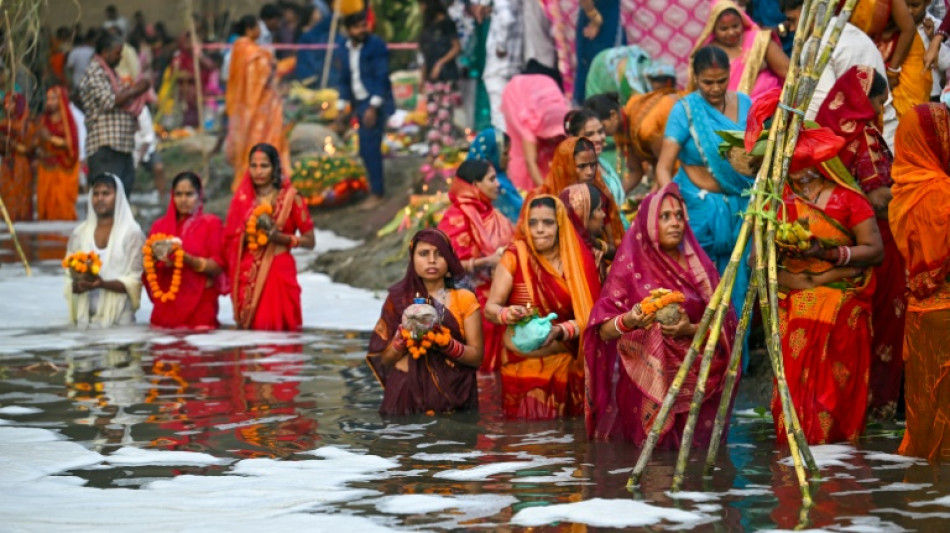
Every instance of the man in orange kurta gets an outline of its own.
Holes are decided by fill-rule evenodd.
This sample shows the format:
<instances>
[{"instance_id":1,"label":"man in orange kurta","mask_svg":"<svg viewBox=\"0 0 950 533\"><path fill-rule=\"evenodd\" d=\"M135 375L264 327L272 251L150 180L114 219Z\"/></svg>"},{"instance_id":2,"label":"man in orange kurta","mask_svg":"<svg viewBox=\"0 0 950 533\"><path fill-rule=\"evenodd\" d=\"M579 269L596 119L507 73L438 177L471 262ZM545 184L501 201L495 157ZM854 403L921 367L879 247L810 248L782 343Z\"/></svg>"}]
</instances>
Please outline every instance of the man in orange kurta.
<instances>
[{"instance_id":1,"label":"man in orange kurta","mask_svg":"<svg viewBox=\"0 0 950 533\"><path fill-rule=\"evenodd\" d=\"M226 98L226 108L229 119L228 146L228 156L235 171L232 187L232 191L236 190L247 169L249 150L255 145L263 142L275 146L281 154L281 165L285 173L290 171L290 163L288 145L283 126L282 101L276 89L276 66L272 53L255 42L261 33L255 16L246 16L241 21L245 33L233 43Z\"/></svg>"}]
</instances>

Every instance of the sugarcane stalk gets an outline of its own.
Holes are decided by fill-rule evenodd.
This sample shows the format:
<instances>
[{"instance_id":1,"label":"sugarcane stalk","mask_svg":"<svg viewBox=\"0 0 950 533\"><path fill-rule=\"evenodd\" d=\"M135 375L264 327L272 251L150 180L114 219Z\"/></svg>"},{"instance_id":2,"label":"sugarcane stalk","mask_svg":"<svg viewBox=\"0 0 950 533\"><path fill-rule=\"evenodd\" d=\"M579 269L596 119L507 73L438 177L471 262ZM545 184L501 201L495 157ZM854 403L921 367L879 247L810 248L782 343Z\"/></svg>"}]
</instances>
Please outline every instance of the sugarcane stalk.
<instances>
[{"instance_id":1,"label":"sugarcane stalk","mask_svg":"<svg viewBox=\"0 0 950 533\"><path fill-rule=\"evenodd\" d=\"M723 384L721 397L710 440L704 472L704 476L710 476L714 467L725 426L728 419L737 381L742 358L743 344L739 339L744 339L751 321L752 309L758 289L758 283L751 281L747 290L743 306L744 311L737 325L735 337Z\"/></svg>"}]
</instances>

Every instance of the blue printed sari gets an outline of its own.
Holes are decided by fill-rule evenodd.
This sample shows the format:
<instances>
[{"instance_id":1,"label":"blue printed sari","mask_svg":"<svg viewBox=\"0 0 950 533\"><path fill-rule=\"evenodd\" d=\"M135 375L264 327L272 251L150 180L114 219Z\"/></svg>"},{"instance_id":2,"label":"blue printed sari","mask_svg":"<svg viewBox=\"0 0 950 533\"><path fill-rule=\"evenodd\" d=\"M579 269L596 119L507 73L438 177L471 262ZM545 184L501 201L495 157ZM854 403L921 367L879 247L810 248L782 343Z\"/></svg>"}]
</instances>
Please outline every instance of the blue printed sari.
<instances>
[{"instance_id":1,"label":"blue printed sari","mask_svg":"<svg viewBox=\"0 0 950 533\"><path fill-rule=\"evenodd\" d=\"M716 130L744 130L751 101L745 94L738 93L738 120L734 121L711 106L697 90L679 100L671 110L664 137L676 141L681 147L679 154L680 167L673 180L679 187L685 201L691 227L700 245L716 266L721 276L727 266L738 235L749 199L742 193L753 185L754 177L739 174L719 153L718 148L721 138L716 134ZM721 192L714 192L698 188L688 177L683 165L706 166L719 185ZM736 276L736 280L732 293L732 303L740 316L750 275L746 252Z\"/></svg>"},{"instance_id":2,"label":"blue printed sari","mask_svg":"<svg viewBox=\"0 0 950 533\"><path fill-rule=\"evenodd\" d=\"M507 176L505 169L501 168L500 160L504 141L503 133L493 128L487 128L479 133L470 146L467 159L484 160L490 162L495 169L500 187L499 197L493 202L493 206L513 222L517 222L523 203L523 199L517 189Z\"/></svg>"}]
</instances>

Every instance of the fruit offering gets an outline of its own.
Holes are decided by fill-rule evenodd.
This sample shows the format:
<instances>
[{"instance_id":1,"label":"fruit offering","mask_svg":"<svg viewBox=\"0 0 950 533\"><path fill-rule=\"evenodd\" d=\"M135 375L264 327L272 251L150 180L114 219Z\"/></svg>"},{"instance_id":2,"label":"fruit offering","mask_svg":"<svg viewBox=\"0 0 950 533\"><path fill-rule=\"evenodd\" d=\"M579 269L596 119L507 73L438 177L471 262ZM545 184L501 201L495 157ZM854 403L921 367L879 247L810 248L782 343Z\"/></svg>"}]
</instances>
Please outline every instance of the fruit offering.
<instances>
[{"instance_id":1,"label":"fruit offering","mask_svg":"<svg viewBox=\"0 0 950 533\"><path fill-rule=\"evenodd\" d=\"M651 291L649 296L645 297L640 303L641 309L644 314L650 314L655 313L668 306L673 304L685 302L685 296L682 292L662 289L656 289Z\"/></svg>"},{"instance_id":2,"label":"fruit offering","mask_svg":"<svg viewBox=\"0 0 950 533\"><path fill-rule=\"evenodd\" d=\"M790 251L807 251L812 245L813 235L809 229L807 220L797 220L793 223L781 222L776 231L776 242L780 247Z\"/></svg>"},{"instance_id":3,"label":"fruit offering","mask_svg":"<svg viewBox=\"0 0 950 533\"><path fill-rule=\"evenodd\" d=\"M408 350L414 360L426 354L428 349L434 344L438 346L445 346L451 339L451 335L448 329L444 326L440 326L435 329L430 330L425 333L418 339L414 338L412 333L405 329L401 330L401 334L406 341Z\"/></svg>"}]
</instances>

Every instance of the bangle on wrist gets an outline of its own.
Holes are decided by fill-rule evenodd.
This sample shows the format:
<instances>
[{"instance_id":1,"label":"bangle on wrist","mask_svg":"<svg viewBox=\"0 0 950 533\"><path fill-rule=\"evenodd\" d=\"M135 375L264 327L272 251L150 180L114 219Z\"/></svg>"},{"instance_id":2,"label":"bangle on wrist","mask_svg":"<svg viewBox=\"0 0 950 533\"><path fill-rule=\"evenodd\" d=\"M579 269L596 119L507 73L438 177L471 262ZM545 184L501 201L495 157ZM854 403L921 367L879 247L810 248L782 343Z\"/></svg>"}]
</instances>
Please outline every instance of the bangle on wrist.
<instances>
[{"instance_id":1,"label":"bangle on wrist","mask_svg":"<svg viewBox=\"0 0 950 533\"><path fill-rule=\"evenodd\" d=\"M617 330L622 334L632 331L636 327L627 326L624 322L624 318L627 313L621 313L615 317L614 321L614 325Z\"/></svg>"},{"instance_id":2,"label":"bangle on wrist","mask_svg":"<svg viewBox=\"0 0 950 533\"><path fill-rule=\"evenodd\" d=\"M894 67L890 66L887 66L886 69L888 73L900 74L898 73L902 72L902 66L898 66Z\"/></svg>"}]
</instances>

